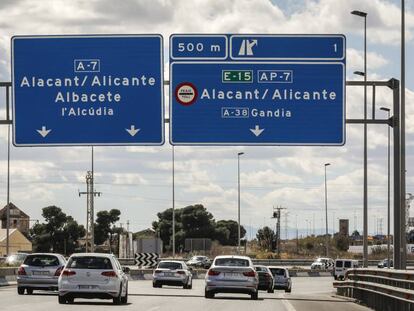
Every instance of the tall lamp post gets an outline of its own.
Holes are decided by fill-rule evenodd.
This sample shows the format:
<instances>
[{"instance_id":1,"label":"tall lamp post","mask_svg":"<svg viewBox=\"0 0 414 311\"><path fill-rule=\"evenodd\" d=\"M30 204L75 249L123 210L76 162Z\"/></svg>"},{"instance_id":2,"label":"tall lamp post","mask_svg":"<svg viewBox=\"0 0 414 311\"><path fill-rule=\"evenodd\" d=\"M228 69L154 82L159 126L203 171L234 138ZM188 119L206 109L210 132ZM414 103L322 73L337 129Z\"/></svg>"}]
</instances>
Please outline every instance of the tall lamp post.
<instances>
[{"instance_id":1,"label":"tall lamp post","mask_svg":"<svg viewBox=\"0 0 414 311\"><path fill-rule=\"evenodd\" d=\"M387 267L390 268L390 256L391 258L390 249L390 126L388 126L388 139L387 160L387 165L388 171L387 176L388 174L387 193L387 261L388 264ZM389 120L390 118L390 109L385 107L381 107L380 110L387 112L387 116Z\"/></svg>"},{"instance_id":2,"label":"tall lamp post","mask_svg":"<svg viewBox=\"0 0 414 311\"><path fill-rule=\"evenodd\" d=\"M367 34L367 13L365 12L354 10L350 14L364 18L364 69L363 73L364 81L364 183L363 206L363 266L368 268L368 198L367 189L368 184L367 177L368 179L367 170L367 112ZM355 72L355 74L361 74L361 72Z\"/></svg>"},{"instance_id":3,"label":"tall lamp post","mask_svg":"<svg viewBox=\"0 0 414 311\"><path fill-rule=\"evenodd\" d=\"M326 243L326 257L328 257L329 253L329 245L328 226L328 213L327 194L327 177L326 170L327 166L331 165L330 163L326 163L324 164L325 176L325 217L326 223L325 221L326 229L325 235Z\"/></svg>"},{"instance_id":4,"label":"tall lamp post","mask_svg":"<svg viewBox=\"0 0 414 311\"><path fill-rule=\"evenodd\" d=\"M244 154L244 152L240 152L237 154L238 158L238 254L240 254L240 250L241 244L240 239L241 239L240 220L240 156Z\"/></svg>"}]
</instances>

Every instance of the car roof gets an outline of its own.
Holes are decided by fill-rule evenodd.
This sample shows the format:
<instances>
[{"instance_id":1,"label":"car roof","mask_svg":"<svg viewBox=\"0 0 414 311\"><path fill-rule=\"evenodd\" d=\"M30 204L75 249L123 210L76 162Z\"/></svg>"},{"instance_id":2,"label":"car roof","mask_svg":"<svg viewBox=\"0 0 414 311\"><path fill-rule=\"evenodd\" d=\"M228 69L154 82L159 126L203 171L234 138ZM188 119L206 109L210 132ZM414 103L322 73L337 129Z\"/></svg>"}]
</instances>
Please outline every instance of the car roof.
<instances>
[{"instance_id":1,"label":"car roof","mask_svg":"<svg viewBox=\"0 0 414 311\"><path fill-rule=\"evenodd\" d=\"M161 260L160 263L165 262L178 263L183 264L184 262L185 261L171 260Z\"/></svg>"},{"instance_id":2,"label":"car roof","mask_svg":"<svg viewBox=\"0 0 414 311\"><path fill-rule=\"evenodd\" d=\"M25 254L28 256L32 256L47 255L59 256L63 256L63 255L56 253L33 253L31 254Z\"/></svg>"},{"instance_id":3,"label":"car roof","mask_svg":"<svg viewBox=\"0 0 414 311\"><path fill-rule=\"evenodd\" d=\"M71 257L96 257L109 258L113 258L114 256L113 254L101 253L75 253L70 256Z\"/></svg>"},{"instance_id":4,"label":"car roof","mask_svg":"<svg viewBox=\"0 0 414 311\"><path fill-rule=\"evenodd\" d=\"M288 270L288 268L287 267L277 266L268 266L269 269L273 268L274 269L281 269Z\"/></svg>"},{"instance_id":5,"label":"car roof","mask_svg":"<svg viewBox=\"0 0 414 311\"><path fill-rule=\"evenodd\" d=\"M219 255L221 256L216 256L215 259L229 258L240 259L251 260L250 257L237 255Z\"/></svg>"}]
</instances>

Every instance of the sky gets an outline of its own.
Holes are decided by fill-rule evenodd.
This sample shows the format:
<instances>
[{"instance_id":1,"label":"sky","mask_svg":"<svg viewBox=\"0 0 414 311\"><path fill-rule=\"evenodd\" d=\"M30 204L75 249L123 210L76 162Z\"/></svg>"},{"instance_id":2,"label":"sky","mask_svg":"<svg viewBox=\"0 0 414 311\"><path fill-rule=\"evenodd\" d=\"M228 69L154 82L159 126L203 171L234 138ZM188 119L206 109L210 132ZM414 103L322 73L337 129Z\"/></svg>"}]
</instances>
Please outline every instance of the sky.
<instances>
[{"instance_id":1,"label":"sky","mask_svg":"<svg viewBox=\"0 0 414 311\"><path fill-rule=\"evenodd\" d=\"M283 1L253 0L194 0L128 0L120 1L104 0L74 1L48 0L1 0L0 5L0 81L10 81L10 38L14 35L88 34L161 34L164 38L165 76L168 80L168 67L169 35L174 34L194 33L325 34L343 34L347 37L346 68L348 81L360 79L352 73L357 70L363 71L363 20L349 13L353 10L367 11L367 72L369 80L386 80L400 77L400 1L372 0L287 0ZM288 232L291 238L296 225L303 234L308 228L311 232L320 233L324 227L324 163L331 163L327 170L329 230L338 229L338 218L350 219L350 230L362 228L363 185L363 138L362 125L346 125L346 145L339 147L229 147L175 147L175 207L202 203L217 219L237 219L237 152L245 152L241 159L241 223L248 228L247 237L251 237L263 225L275 226L271 218L273 206L286 207ZM96 211L117 208L121 210L121 224L129 221L132 232L148 228L156 218L156 213L172 207L172 148L168 141L168 128L164 146L95 147L95 188L103 194L95 202ZM51 205L57 205L83 225L86 220L86 198L78 196L78 191L86 191L85 176L91 165L91 147L70 147L36 148L11 146L11 185L10 200L35 220L41 220L41 208ZM383 125L369 125L368 130L368 179L369 233L386 232L387 183L387 128ZM407 192L414 193L414 52L414 3L406 0L406 138ZM7 126L0 125L0 206L6 205L7 159ZM346 102L347 118L363 118L363 87L348 87ZM391 92L387 89L377 89L377 107L391 107L392 101ZM0 90L0 119L5 119L5 93ZM165 87L165 111L168 118L168 86ZM377 118L385 118L384 112L377 110ZM372 98L368 91L368 104Z\"/></svg>"}]
</instances>

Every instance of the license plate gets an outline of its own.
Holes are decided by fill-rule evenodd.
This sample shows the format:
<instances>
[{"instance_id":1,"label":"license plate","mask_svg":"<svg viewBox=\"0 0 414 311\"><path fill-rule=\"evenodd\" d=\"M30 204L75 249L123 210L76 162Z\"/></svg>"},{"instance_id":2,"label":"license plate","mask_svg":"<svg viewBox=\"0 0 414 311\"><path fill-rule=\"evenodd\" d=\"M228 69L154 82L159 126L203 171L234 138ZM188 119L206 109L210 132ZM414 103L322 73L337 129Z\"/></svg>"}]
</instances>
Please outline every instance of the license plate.
<instances>
[{"instance_id":1,"label":"license plate","mask_svg":"<svg viewBox=\"0 0 414 311\"><path fill-rule=\"evenodd\" d=\"M49 272L47 271L33 271L33 275L49 275Z\"/></svg>"},{"instance_id":2,"label":"license plate","mask_svg":"<svg viewBox=\"0 0 414 311\"><path fill-rule=\"evenodd\" d=\"M225 277L228 278L233 279L237 279L242 278L241 274L237 273L225 273Z\"/></svg>"},{"instance_id":3,"label":"license plate","mask_svg":"<svg viewBox=\"0 0 414 311\"><path fill-rule=\"evenodd\" d=\"M99 286L94 285L79 285L79 289L95 289Z\"/></svg>"},{"instance_id":4,"label":"license plate","mask_svg":"<svg viewBox=\"0 0 414 311\"><path fill-rule=\"evenodd\" d=\"M163 274L166 276L167 276L171 277L175 275L174 273L167 272Z\"/></svg>"}]
</instances>

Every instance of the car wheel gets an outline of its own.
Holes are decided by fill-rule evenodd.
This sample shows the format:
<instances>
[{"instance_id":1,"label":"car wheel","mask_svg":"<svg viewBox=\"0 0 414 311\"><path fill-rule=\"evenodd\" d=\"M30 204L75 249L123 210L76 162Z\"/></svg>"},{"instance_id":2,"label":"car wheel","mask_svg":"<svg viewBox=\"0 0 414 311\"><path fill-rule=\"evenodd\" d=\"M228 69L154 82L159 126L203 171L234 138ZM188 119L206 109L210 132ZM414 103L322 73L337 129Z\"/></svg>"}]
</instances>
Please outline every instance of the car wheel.
<instances>
[{"instance_id":1,"label":"car wheel","mask_svg":"<svg viewBox=\"0 0 414 311\"><path fill-rule=\"evenodd\" d=\"M128 300L128 287L127 285L125 296L121 298L121 303L123 304L127 304Z\"/></svg>"},{"instance_id":2,"label":"car wheel","mask_svg":"<svg viewBox=\"0 0 414 311\"><path fill-rule=\"evenodd\" d=\"M118 296L113 298L113 304L119 305L121 304L122 288L122 284L120 288L119 294Z\"/></svg>"},{"instance_id":3,"label":"car wheel","mask_svg":"<svg viewBox=\"0 0 414 311\"><path fill-rule=\"evenodd\" d=\"M22 287L18 287L17 290L18 295L23 295L25 290L26 289Z\"/></svg>"},{"instance_id":4,"label":"car wheel","mask_svg":"<svg viewBox=\"0 0 414 311\"><path fill-rule=\"evenodd\" d=\"M257 300L258 298L258 292L253 293L251 295L251 299L253 300Z\"/></svg>"},{"instance_id":5,"label":"car wheel","mask_svg":"<svg viewBox=\"0 0 414 311\"><path fill-rule=\"evenodd\" d=\"M74 302L74 298L68 298L67 300L68 304L73 304Z\"/></svg>"},{"instance_id":6,"label":"car wheel","mask_svg":"<svg viewBox=\"0 0 414 311\"><path fill-rule=\"evenodd\" d=\"M270 293L274 293L274 291L273 287L269 288L268 288L267 292Z\"/></svg>"},{"instance_id":7,"label":"car wheel","mask_svg":"<svg viewBox=\"0 0 414 311\"><path fill-rule=\"evenodd\" d=\"M291 293L291 288L286 288L285 291L287 293Z\"/></svg>"},{"instance_id":8,"label":"car wheel","mask_svg":"<svg viewBox=\"0 0 414 311\"><path fill-rule=\"evenodd\" d=\"M215 294L212 292L205 290L205 298L210 299L214 298Z\"/></svg>"},{"instance_id":9,"label":"car wheel","mask_svg":"<svg viewBox=\"0 0 414 311\"><path fill-rule=\"evenodd\" d=\"M65 297L59 295L58 298L59 305L60 304L66 304L67 301Z\"/></svg>"},{"instance_id":10,"label":"car wheel","mask_svg":"<svg viewBox=\"0 0 414 311\"><path fill-rule=\"evenodd\" d=\"M26 291L28 295L32 295L33 293L33 289L29 288L27 288Z\"/></svg>"}]
</instances>

